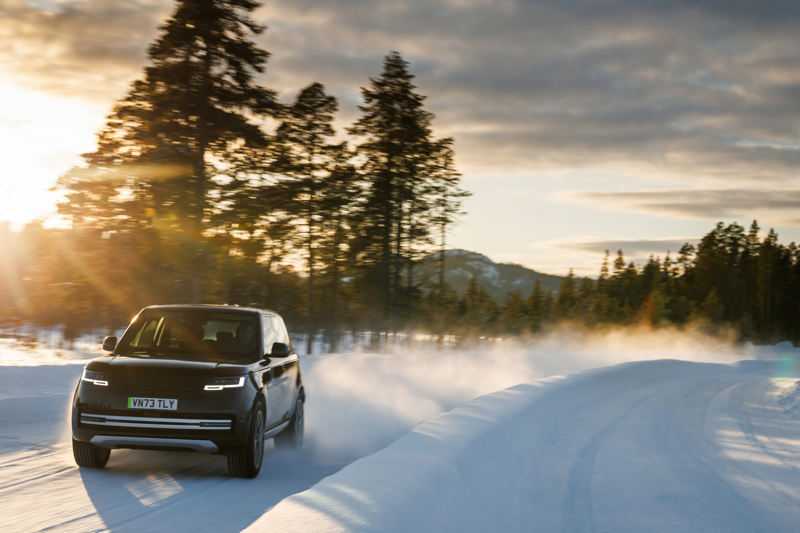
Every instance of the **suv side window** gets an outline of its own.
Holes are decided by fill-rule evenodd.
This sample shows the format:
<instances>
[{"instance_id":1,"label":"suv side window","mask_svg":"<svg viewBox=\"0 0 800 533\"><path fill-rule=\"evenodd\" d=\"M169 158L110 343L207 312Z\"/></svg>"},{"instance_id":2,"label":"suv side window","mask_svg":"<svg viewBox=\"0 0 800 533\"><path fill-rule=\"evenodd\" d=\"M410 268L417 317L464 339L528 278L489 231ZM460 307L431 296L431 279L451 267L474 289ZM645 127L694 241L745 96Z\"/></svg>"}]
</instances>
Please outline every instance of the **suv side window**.
<instances>
[{"instance_id":1,"label":"suv side window","mask_svg":"<svg viewBox=\"0 0 800 533\"><path fill-rule=\"evenodd\" d=\"M262 315L262 329L263 349L263 353L271 353L273 342L283 342L277 340L278 336L270 317L266 315Z\"/></svg>"},{"instance_id":2,"label":"suv side window","mask_svg":"<svg viewBox=\"0 0 800 533\"><path fill-rule=\"evenodd\" d=\"M285 344L290 345L288 333L282 320L280 317L270 317L273 324L273 328L276 332L277 338L276 342L280 342Z\"/></svg>"}]
</instances>

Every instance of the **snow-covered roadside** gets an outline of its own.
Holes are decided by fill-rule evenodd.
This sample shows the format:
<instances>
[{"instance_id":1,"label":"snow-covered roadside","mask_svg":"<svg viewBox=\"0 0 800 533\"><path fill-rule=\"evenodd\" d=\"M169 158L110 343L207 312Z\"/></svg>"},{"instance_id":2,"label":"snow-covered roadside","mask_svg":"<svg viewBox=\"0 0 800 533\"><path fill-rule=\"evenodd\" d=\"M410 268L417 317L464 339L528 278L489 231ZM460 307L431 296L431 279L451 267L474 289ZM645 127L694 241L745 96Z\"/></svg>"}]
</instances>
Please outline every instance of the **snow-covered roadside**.
<instances>
[{"instance_id":1,"label":"snow-covered roadside","mask_svg":"<svg viewBox=\"0 0 800 533\"><path fill-rule=\"evenodd\" d=\"M688 531L702 524L710 531L789 531L800 514L800 423L783 419L773 404L789 380L768 377L775 366L763 361L747 361L731 365L701 364L667 360L631 363L585 372L565 378L549 378L489 394L423 423L381 451L353 463L308 490L285 499L245 530L249 533L272 531L290 532L527 531L538 525L542 531ZM562 423L545 441L564 433L577 455L535 457L555 442L541 442L542 435ZM599 410L597 421L585 420L585 407L598 397L611 404ZM583 445L571 418L591 427ZM656 449L649 447L639 456L632 448L644 447L657 432ZM698 490L714 504L688 502ZM536 474L551 471L565 472L564 476L536 479ZM546 496L558 505L531 503ZM598 475L611 485L597 491ZM765 462L779 465L780 469L763 468ZM737 403L730 399L731 391L737 391ZM741 453L745 448L749 454L743 463ZM705 514L694 517L698 505ZM615 491L631 495L614 498ZM635 501L636 505L626 507L624 501Z\"/></svg>"},{"instance_id":2,"label":"snow-covered roadside","mask_svg":"<svg viewBox=\"0 0 800 533\"><path fill-rule=\"evenodd\" d=\"M0 366L28 366L74 364L83 364L90 359L104 354L99 343L92 339L83 338L74 342L73 349L59 348L53 347L60 343L36 343L33 347L18 343L15 339L7 337L0 337Z\"/></svg>"},{"instance_id":3,"label":"snow-covered roadside","mask_svg":"<svg viewBox=\"0 0 800 533\"><path fill-rule=\"evenodd\" d=\"M0 454L19 449L46 447L69 442L69 413L71 398L80 377L84 361L78 360L71 364L49 364L33 366L0 366Z\"/></svg>"},{"instance_id":4,"label":"snow-covered roadside","mask_svg":"<svg viewBox=\"0 0 800 533\"><path fill-rule=\"evenodd\" d=\"M513 438L518 418L543 394L544 387L550 380L542 380L534 384L520 385L484 396L424 423L379 452L355 462L306 491L285 499L244 531L250 533L273 531L291 532L408 531L507 531L509 524L502 523L509 503L501 501L506 491L500 490L509 471L518 465L521 455Z\"/></svg>"}]
</instances>

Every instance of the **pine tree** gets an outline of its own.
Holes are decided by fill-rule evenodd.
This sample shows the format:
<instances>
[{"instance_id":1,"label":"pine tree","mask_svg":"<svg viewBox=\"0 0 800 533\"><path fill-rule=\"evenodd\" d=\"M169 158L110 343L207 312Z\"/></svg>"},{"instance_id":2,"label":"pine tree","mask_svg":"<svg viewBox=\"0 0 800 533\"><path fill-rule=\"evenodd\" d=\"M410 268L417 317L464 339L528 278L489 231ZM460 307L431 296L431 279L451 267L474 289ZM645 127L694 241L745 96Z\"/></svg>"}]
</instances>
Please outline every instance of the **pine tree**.
<instances>
[{"instance_id":1,"label":"pine tree","mask_svg":"<svg viewBox=\"0 0 800 533\"><path fill-rule=\"evenodd\" d=\"M376 317L382 319L379 328L386 327L385 319L391 318L395 328L401 304L401 273L404 262L413 258L415 246L429 244L431 226L425 222L436 208L430 195L437 195L437 183L441 178L457 184L457 175L452 170L446 150L452 142L449 138L437 141L432 138L431 123L434 115L422 109L425 97L416 93L407 64L396 51L385 57L383 72L379 78L371 78L370 87L361 90L365 105L359 107L363 115L347 130L354 136L365 138L356 149L364 162L361 168L365 191L361 214L364 225L369 228L359 245L362 261L371 263L375 270L374 279L379 308Z\"/></svg>"},{"instance_id":2,"label":"pine tree","mask_svg":"<svg viewBox=\"0 0 800 533\"><path fill-rule=\"evenodd\" d=\"M532 333L537 333L541 331L543 326L544 320L546 316L545 303L545 292L542 287L539 279L536 279L531 293L526 302L526 306L528 311L529 321L529 328Z\"/></svg>"},{"instance_id":3,"label":"pine tree","mask_svg":"<svg viewBox=\"0 0 800 533\"><path fill-rule=\"evenodd\" d=\"M609 273L609 264L610 254L609 250L605 250L605 253L598 278L594 288L594 293L590 312L593 320L600 323L605 322L609 319L609 312L611 285Z\"/></svg>"},{"instance_id":4,"label":"pine tree","mask_svg":"<svg viewBox=\"0 0 800 533\"><path fill-rule=\"evenodd\" d=\"M761 244L760 243L759 234L760 228L756 220L753 220L748 233L745 238L745 247L743 251L740 263L741 267L742 285L741 295L743 312L742 321L742 325L745 334L751 334L757 320L757 302L756 298L757 288L758 257Z\"/></svg>"},{"instance_id":5,"label":"pine tree","mask_svg":"<svg viewBox=\"0 0 800 533\"><path fill-rule=\"evenodd\" d=\"M332 350L336 347L343 326L347 320L352 320L348 313L347 301L354 298L346 295L347 288L344 279L354 271L350 262L352 243L360 229L353 215L354 198L358 192L356 184L357 173L350 160L351 154L348 149L333 151L332 169L325 179L324 198L322 206L322 232L318 239L319 248L317 254L324 269L321 273L323 286L321 308L327 311L321 314L326 318L320 323L326 330Z\"/></svg>"},{"instance_id":6,"label":"pine tree","mask_svg":"<svg viewBox=\"0 0 800 533\"><path fill-rule=\"evenodd\" d=\"M482 286L478 284L477 280L474 276L469 279L467 290L462 300L462 307L464 311L463 321L465 325L461 326L466 330L465 335L467 338L475 340L481 337L489 337L494 335L494 321L499 313L497 304Z\"/></svg>"},{"instance_id":7,"label":"pine tree","mask_svg":"<svg viewBox=\"0 0 800 533\"><path fill-rule=\"evenodd\" d=\"M316 332L315 317L315 277L321 258L316 255L320 242L328 232L325 227L333 218L327 208L332 207L330 197L342 198L335 189L343 183L332 178L337 166L344 158L340 155L345 149L344 143L335 145L329 144L329 139L336 134L331 124L338 106L335 98L326 94L321 84L313 83L300 92L295 102L284 110L281 123L277 130L273 147L274 163L269 167L270 173L281 176L276 184L266 190L266 194L273 194L282 204L280 211L292 221L297 231L296 247L304 251L308 277L307 306L307 353L311 353L312 341ZM340 206L335 206L333 216Z\"/></svg>"},{"instance_id":8,"label":"pine tree","mask_svg":"<svg viewBox=\"0 0 800 533\"><path fill-rule=\"evenodd\" d=\"M619 275L624 271L626 264L624 257L623 251L619 248L616 259L614 260L613 267L613 271L615 276Z\"/></svg>"},{"instance_id":9,"label":"pine tree","mask_svg":"<svg viewBox=\"0 0 800 533\"><path fill-rule=\"evenodd\" d=\"M558 320L570 320L574 318L577 302L577 297L575 277L572 269L570 269L568 275L561 280L558 293L555 299L553 310L554 317Z\"/></svg>"},{"instance_id":10,"label":"pine tree","mask_svg":"<svg viewBox=\"0 0 800 533\"><path fill-rule=\"evenodd\" d=\"M575 312L576 316L586 324L593 325L598 322L598 317L595 313L595 301L597 296L596 285L589 277L583 277L577 287Z\"/></svg>"},{"instance_id":11,"label":"pine tree","mask_svg":"<svg viewBox=\"0 0 800 533\"><path fill-rule=\"evenodd\" d=\"M509 299L505 306L501 318L502 326L507 334L519 335L525 333L527 328L525 326L528 321L527 310L525 303L519 291L520 290L516 290L509 295Z\"/></svg>"},{"instance_id":12,"label":"pine tree","mask_svg":"<svg viewBox=\"0 0 800 533\"><path fill-rule=\"evenodd\" d=\"M689 243L685 243L680 249L677 261L681 268L681 274L685 276L694 267L694 261L695 247Z\"/></svg>"},{"instance_id":13,"label":"pine tree","mask_svg":"<svg viewBox=\"0 0 800 533\"><path fill-rule=\"evenodd\" d=\"M66 201L60 205L60 212L73 217L73 223L130 231L143 227L180 233L192 282L191 297L201 299L201 281L204 258L202 244L209 204L220 185L216 178L223 174L235 179L242 165L241 153L264 146L265 134L246 117L268 115L275 112L274 93L253 83L254 74L262 72L269 55L248 39L248 35L258 35L265 29L248 17L260 4L253 0L179 0L172 16L161 28L162 34L149 49L148 55L151 65L145 68L144 77L134 82L127 96L116 105L105 126L98 134L98 149L84 156L88 167L71 170L59 180L58 187L67 191Z\"/></svg>"},{"instance_id":14,"label":"pine tree","mask_svg":"<svg viewBox=\"0 0 800 533\"><path fill-rule=\"evenodd\" d=\"M756 285L757 290L756 297L760 322L760 329L763 339L771 343L774 339L777 329L776 310L777 284L780 280L776 273L781 252L777 235L772 228L759 248L758 267Z\"/></svg>"}]
</instances>

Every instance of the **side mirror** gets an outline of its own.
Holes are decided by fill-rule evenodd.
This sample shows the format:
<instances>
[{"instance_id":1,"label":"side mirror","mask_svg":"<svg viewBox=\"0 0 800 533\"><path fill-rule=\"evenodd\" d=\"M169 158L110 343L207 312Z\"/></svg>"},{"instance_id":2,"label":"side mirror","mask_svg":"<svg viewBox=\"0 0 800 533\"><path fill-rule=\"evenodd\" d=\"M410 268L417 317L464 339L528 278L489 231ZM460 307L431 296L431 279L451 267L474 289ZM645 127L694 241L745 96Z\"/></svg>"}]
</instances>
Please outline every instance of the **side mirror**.
<instances>
[{"instance_id":1,"label":"side mirror","mask_svg":"<svg viewBox=\"0 0 800 533\"><path fill-rule=\"evenodd\" d=\"M290 354L290 350L288 345L284 343L276 342L272 344L271 356L276 357L288 357Z\"/></svg>"},{"instance_id":2,"label":"side mirror","mask_svg":"<svg viewBox=\"0 0 800 533\"><path fill-rule=\"evenodd\" d=\"M102 346L103 350L107 351L112 352L114 351L117 345L117 337L113 336L109 336L104 339Z\"/></svg>"}]
</instances>

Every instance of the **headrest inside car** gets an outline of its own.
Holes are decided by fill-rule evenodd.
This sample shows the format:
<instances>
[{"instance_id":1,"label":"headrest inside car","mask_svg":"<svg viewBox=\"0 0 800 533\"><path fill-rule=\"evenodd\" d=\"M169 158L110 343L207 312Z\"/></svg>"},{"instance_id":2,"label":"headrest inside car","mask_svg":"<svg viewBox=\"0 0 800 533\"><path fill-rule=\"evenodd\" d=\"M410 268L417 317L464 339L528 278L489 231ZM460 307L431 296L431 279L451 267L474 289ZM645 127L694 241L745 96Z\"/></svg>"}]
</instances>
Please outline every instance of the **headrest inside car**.
<instances>
[{"instance_id":1,"label":"headrest inside car","mask_svg":"<svg viewBox=\"0 0 800 533\"><path fill-rule=\"evenodd\" d=\"M228 342L233 340L234 336L232 332L221 331L216 333L216 339L217 341Z\"/></svg>"}]
</instances>

